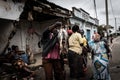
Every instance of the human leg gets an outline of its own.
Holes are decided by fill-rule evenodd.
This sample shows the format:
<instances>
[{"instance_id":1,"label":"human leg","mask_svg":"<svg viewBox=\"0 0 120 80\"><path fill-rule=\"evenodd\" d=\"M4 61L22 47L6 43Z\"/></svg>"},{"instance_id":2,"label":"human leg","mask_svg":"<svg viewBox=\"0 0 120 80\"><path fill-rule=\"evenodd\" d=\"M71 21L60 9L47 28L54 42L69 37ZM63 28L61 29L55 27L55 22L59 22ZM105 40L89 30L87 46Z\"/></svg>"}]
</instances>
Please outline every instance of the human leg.
<instances>
[{"instance_id":1,"label":"human leg","mask_svg":"<svg viewBox=\"0 0 120 80\"><path fill-rule=\"evenodd\" d=\"M45 73L46 80L53 80L53 75L52 68L52 64L49 60L43 59L43 66Z\"/></svg>"}]
</instances>

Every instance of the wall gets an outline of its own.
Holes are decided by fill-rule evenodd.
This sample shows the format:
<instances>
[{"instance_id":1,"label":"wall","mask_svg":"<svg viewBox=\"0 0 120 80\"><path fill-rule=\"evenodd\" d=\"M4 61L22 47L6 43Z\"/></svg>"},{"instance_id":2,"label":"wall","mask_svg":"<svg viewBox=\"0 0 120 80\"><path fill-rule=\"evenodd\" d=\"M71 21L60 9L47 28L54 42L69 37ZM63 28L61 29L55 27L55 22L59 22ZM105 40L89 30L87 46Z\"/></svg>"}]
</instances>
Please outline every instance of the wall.
<instances>
[{"instance_id":1,"label":"wall","mask_svg":"<svg viewBox=\"0 0 120 80\"><path fill-rule=\"evenodd\" d=\"M2 53L8 41L8 37L10 34L10 33L13 29L14 28L12 22L14 21L6 20L1 20L0 18L0 55Z\"/></svg>"},{"instance_id":2,"label":"wall","mask_svg":"<svg viewBox=\"0 0 120 80\"><path fill-rule=\"evenodd\" d=\"M73 14L73 15L70 19L70 23L73 25L77 23L81 30L82 28L84 31L84 35L86 35L86 37L90 37L90 40L92 40L92 36L95 30L96 32L97 30L97 26L95 25L99 25L99 20L96 19L91 17L89 14L90 13L88 13L82 9L78 9L74 7L72 8ZM90 35L89 35L87 31L90 31ZM77 18L76 19L76 17L77 17Z\"/></svg>"},{"instance_id":3,"label":"wall","mask_svg":"<svg viewBox=\"0 0 120 80\"><path fill-rule=\"evenodd\" d=\"M14 20L18 20L21 13L23 11L24 3L15 3L11 1L13 0L8 0L6 1L0 0L0 18Z\"/></svg>"},{"instance_id":4,"label":"wall","mask_svg":"<svg viewBox=\"0 0 120 80\"><path fill-rule=\"evenodd\" d=\"M40 53L41 50L38 46L38 42L40 41L41 37L41 36L43 32L47 27L52 25L57 21L61 21L61 19L55 19L51 20L42 22L35 22L31 23L33 24L33 29L40 35L32 34L28 34L28 30L31 25L30 22L23 20L22 19L19 23L19 26L15 26L17 27L16 32L16 33L12 39L11 39L10 43L10 47L13 45L18 45L20 49L20 50L24 50L25 51L27 43L28 44L29 44L34 54L35 53ZM2 25L0 31L1 32L0 37L0 45L1 43L0 48L0 53L2 52L7 43L8 37L10 33L13 29L14 25L13 27L13 21L7 20L2 20L0 19L1 22L0 23Z\"/></svg>"},{"instance_id":5,"label":"wall","mask_svg":"<svg viewBox=\"0 0 120 80\"><path fill-rule=\"evenodd\" d=\"M85 31L90 30L90 35L91 33L90 40L91 41L92 40L92 36L93 36L95 30L97 33L97 27L93 25L89 25L88 27L87 24L85 29L87 30ZM85 32L86 34L87 36L87 32Z\"/></svg>"},{"instance_id":6,"label":"wall","mask_svg":"<svg viewBox=\"0 0 120 80\"><path fill-rule=\"evenodd\" d=\"M82 26L82 22L81 21L76 19L70 18L70 22L72 25L77 24L80 28L84 28Z\"/></svg>"}]
</instances>

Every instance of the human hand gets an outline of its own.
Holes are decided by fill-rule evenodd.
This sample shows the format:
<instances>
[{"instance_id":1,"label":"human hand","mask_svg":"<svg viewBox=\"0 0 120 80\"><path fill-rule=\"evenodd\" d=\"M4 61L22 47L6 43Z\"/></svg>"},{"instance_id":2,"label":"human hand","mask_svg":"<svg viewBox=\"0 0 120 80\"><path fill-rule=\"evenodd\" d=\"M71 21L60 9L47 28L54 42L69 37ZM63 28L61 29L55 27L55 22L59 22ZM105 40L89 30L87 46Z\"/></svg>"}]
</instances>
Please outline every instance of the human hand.
<instances>
[{"instance_id":1,"label":"human hand","mask_svg":"<svg viewBox=\"0 0 120 80\"><path fill-rule=\"evenodd\" d=\"M108 58L111 58L112 60L112 54L110 53L108 53Z\"/></svg>"}]
</instances>

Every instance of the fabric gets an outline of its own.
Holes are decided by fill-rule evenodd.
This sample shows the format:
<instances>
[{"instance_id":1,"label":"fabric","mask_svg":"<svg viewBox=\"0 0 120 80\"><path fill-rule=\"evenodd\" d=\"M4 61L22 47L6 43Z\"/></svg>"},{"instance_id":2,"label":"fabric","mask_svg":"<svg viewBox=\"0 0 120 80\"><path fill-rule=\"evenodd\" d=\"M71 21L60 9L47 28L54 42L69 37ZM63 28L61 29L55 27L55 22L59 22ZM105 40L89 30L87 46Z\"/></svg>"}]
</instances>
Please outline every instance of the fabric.
<instances>
[{"instance_id":1,"label":"fabric","mask_svg":"<svg viewBox=\"0 0 120 80\"><path fill-rule=\"evenodd\" d=\"M43 62L43 67L45 71L46 80L55 80L53 79L58 80L64 80L64 75L65 77L64 72L63 66L65 66L61 63L60 50L60 40L59 42L60 36L58 35L60 31L55 29L56 30L50 30L52 31L48 30L43 33L42 43L43 45L43 53L42 54L44 55L44 50L52 44L52 47L48 49L50 50L46 51L46 55L45 56L41 56L43 57L42 64ZM46 42L48 45L45 47ZM51 42L49 42L50 39ZM54 79L53 77L54 75ZM50 43L47 43L48 42Z\"/></svg>"},{"instance_id":2,"label":"fabric","mask_svg":"<svg viewBox=\"0 0 120 80\"><path fill-rule=\"evenodd\" d=\"M83 46L86 47L87 45L87 41L85 37L83 37Z\"/></svg>"},{"instance_id":3,"label":"fabric","mask_svg":"<svg viewBox=\"0 0 120 80\"><path fill-rule=\"evenodd\" d=\"M68 34L72 34L74 32L71 30L67 30Z\"/></svg>"},{"instance_id":4,"label":"fabric","mask_svg":"<svg viewBox=\"0 0 120 80\"><path fill-rule=\"evenodd\" d=\"M61 62L60 60L54 60L44 59L42 60L44 71L45 69L46 79L47 80L54 80L53 77L54 75L55 80L65 80L64 70L62 69ZM54 71L54 72L53 73L53 71Z\"/></svg>"},{"instance_id":5,"label":"fabric","mask_svg":"<svg viewBox=\"0 0 120 80\"><path fill-rule=\"evenodd\" d=\"M68 53L68 58L70 70L70 77L75 79L79 79L80 77L84 77L85 75L84 76L83 65L83 60L82 56L73 51L69 50Z\"/></svg>"},{"instance_id":6,"label":"fabric","mask_svg":"<svg viewBox=\"0 0 120 80\"><path fill-rule=\"evenodd\" d=\"M104 45L106 43L103 41L99 41L97 42L91 41L91 43L89 43L89 47L90 46L92 50L93 60L92 59L93 65L94 79L97 80L101 79L104 80L111 80L109 72L109 68L108 70L109 66L109 62L107 54L107 51Z\"/></svg>"},{"instance_id":7,"label":"fabric","mask_svg":"<svg viewBox=\"0 0 120 80\"><path fill-rule=\"evenodd\" d=\"M72 30L67 30L68 35L70 35L74 32Z\"/></svg>"},{"instance_id":8,"label":"fabric","mask_svg":"<svg viewBox=\"0 0 120 80\"><path fill-rule=\"evenodd\" d=\"M80 33L75 32L75 33L72 34L69 39L69 50L71 50L77 53L77 54L81 54L82 52L82 47L79 45L84 42L83 41L83 40Z\"/></svg>"},{"instance_id":9,"label":"fabric","mask_svg":"<svg viewBox=\"0 0 120 80\"><path fill-rule=\"evenodd\" d=\"M16 60L15 60L14 64L13 64L16 72L17 72L19 76L18 75L19 80L21 78L27 77L31 77L29 76L32 75L32 71L26 66L26 62L25 64L24 61L20 59Z\"/></svg>"},{"instance_id":10,"label":"fabric","mask_svg":"<svg viewBox=\"0 0 120 80\"><path fill-rule=\"evenodd\" d=\"M82 53L84 63L84 67L87 68L87 60L88 52L88 48L83 46Z\"/></svg>"},{"instance_id":11,"label":"fabric","mask_svg":"<svg viewBox=\"0 0 120 80\"><path fill-rule=\"evenodd\" d=\"M59 35L61 39L66 39L68 36L67 31L64 29L60 29L60 31L58 35L58 37Z\"/></svg>"},{"instance_id":12,"label":"fabric","mask_svg":"<svg viewBox=\"0 0 120 80\"><path fill-rule=\"evenodd\" d=\"M29 63L28 56L26 53L24 53L20 55L16 54L15 57L15 59L22 59L25 63Z\"/></svg>"},{"instance_id":13,"label":"fabric","mask_svg":"<svg viewBox=\"0 0 120 80\"><path fill-rule=\"evenodd\" d=\"M45 58L46 59L60 59L60 57L59 50L60 52L59 44L57 42L56 44L53 48L53 49L50 50L50 51Z\"/></svg>"},{"instance_id":14,"label":"fabric","mask_svg":"<svg viewBox=\"0 0 120 80\"><path fill-rule=\"evenodd\" d=\"M58 32L58 36L60 44L60 48L62 51L63 48L67 48L67 43L68 35L66 30L64 29L60 29L59 34ZM63 44L64 42L64 46Z\"/></svg>"},{"instance_id":15,"label":"fabric","mask_svg":"<svg viewBox=\"0 0 120 80\"><path fill-rule=\"evenodd\" d=\"M42 41L43 47L42 56L44 57L48 56L48 53L51 53L57 50L54 49L56 45L57 42L58 44L58 37L57 39L58 33L52 34L54 33L52 33L48 30L47 30L43 33L43 37L41 43ZM57 49L58 49L58 48L57 47Z\"/></svg>"},{"instance_id":16,"label":"fabric","mask_svg":"<svg viewBox=\"0 0 120 80\"><path fill-rule=\"evenodd\" d=\"M84 63L84 67L88 68L87 67L87 55L89 50L88 49L87 39L83 36L83 38L82 36L83 41L82 54Z\"/></svg>"}]
</instances>

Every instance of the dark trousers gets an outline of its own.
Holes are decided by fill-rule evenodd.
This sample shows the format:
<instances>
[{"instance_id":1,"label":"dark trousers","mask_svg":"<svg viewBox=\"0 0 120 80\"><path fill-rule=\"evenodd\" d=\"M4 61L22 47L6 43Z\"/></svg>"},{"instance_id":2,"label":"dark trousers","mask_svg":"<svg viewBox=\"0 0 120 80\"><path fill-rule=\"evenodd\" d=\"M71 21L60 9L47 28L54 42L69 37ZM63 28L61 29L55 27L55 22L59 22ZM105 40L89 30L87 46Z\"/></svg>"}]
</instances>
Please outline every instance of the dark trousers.
<instances>
[{"instance_id":1,"label":"dark trousers","mask_svg":"<svg viewBox=\"0 0 120 80\"><path fill-rule=\"evenodd\" d=\"M70 50L68 52L68 58L70 70L70 76L71 78L80 79L78 78L84 77L83 65L83 61L82 56Z\"/></svg>"},{"instance_id":2,"label":"dark trousers","mask_svg":"<svg viewBox=\"0 0 120 80\"><path fill-rule=\"evenodd\" d=\"M82 54L84 65L84 67L87 67L87 60L88 52L88 48L87 47L83 47L82 51L83 49Z\"/></svg>"},{"instance_id":3,"label":"dark trousers","mask_svg":"<svg viewBox=\"0 0 120 80\"><path fill-rule=\"evenodd\" d=\"M47 80L53 80L55 77L55 80L65 80L65 76L64 72L63 67L60 60L53 60L49 59L51 60L45 59L43 59L43 66L45 71L46 79ZM54 73L55 74L53 74L53 73ZM54 78L53 76L54 75Z\"/></svg>"}]
</instances>

